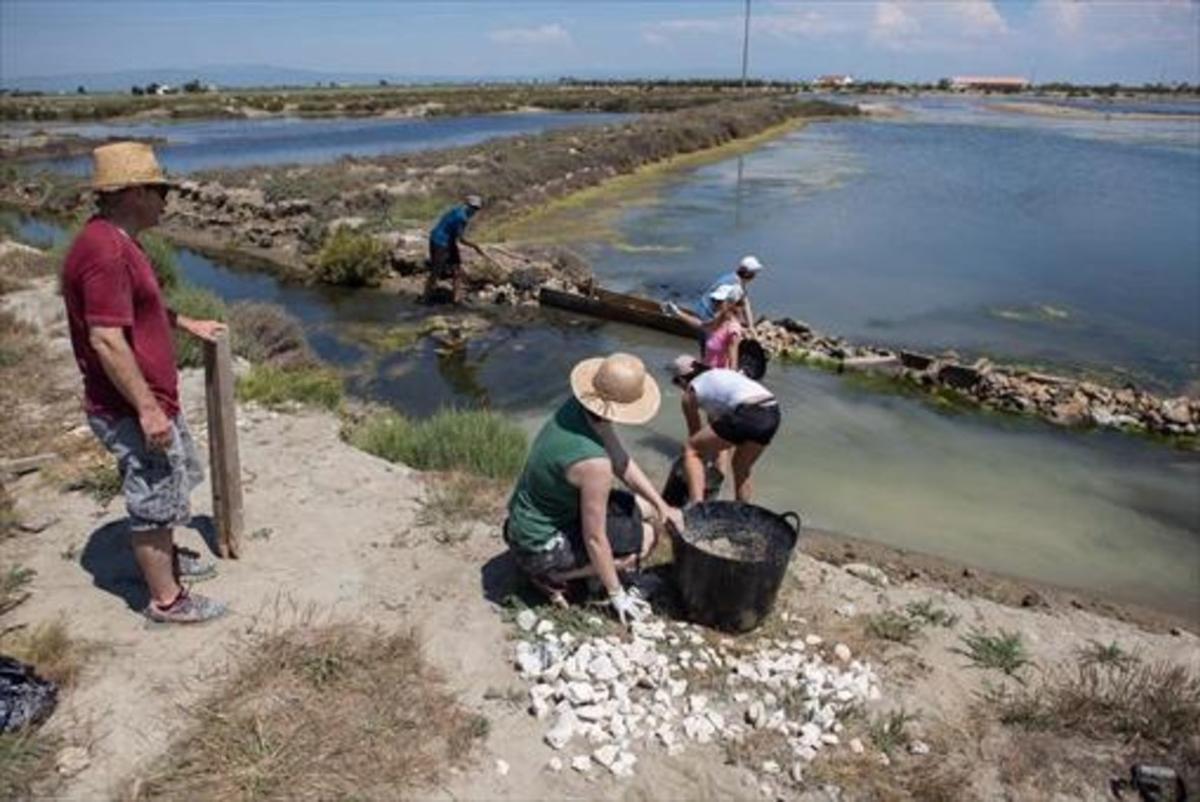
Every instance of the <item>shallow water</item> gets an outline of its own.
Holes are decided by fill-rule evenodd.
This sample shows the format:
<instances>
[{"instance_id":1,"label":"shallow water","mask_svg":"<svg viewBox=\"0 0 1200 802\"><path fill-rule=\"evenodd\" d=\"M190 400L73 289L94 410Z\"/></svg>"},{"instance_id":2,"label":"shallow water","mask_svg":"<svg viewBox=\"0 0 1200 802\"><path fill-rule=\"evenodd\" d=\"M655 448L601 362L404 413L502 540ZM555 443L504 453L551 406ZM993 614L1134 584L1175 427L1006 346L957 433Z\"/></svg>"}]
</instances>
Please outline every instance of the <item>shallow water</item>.
<instances>
[{"instance_id":1,"label":"shallow water","mask_svg":"<svg viewBox=\"0 0 1200 802\"><path fill-rule=\"evenodd\" d=\"M953 164L953 159L979 160L979 149L1002 149L1007 133L959 120L932 123L932 135L911 122L818 125L768 145L738 161L715 164L672 178L658 196L636 198L616 231L631 251L604 244L590 246L607 283L667 292L691 290L746 249L760 251L772 264L754 294L763 310L798 314L832 331L928 344L964 338L991 351L1062 354L1069 360L1142 358L1147 331L1183 354L1181 327L1195 323L1173 288L1189 288L1187 271L1171 260L1197 249L1191 233L1176 229L1194 210L1181 193L1196 176L1155 173L1168 187L1142 188L1145 164L1193 165L1161 154L1132 153L1134 164L1112 168L1129 183L1125 196L1159 211L1159 190L1186 208L1162 221L1159 232L1174 239L1155 263L1170 278L1134 281L1155 312L1127 311L1110 295L1137 291L1116 276L1105 292L1086 293L1089 285L1015 233L1013 220L1049 214L1062 226L1056 198L1037 200L1036 186ZM1086 589L1116 600L1145 603L1200 618L1200 454L1181 453L1122 434L1065 432L1036 421L969 413L946 415L918 400L877 394L838 376L772 364L766 379L784 406L784 427L754 473L759 501L774 510L797 510L807 523L1020 576ZM664 408L649 427L623 429L623 437L653 478L664 480L685 431L676 393L665 381L665 364L692 343L666 335L542 310L526 326L505 312L493 329L457 351L439 352L430 340L396 353L378 353L355 336L357 326L395 326L425 313L382 292L286 286L262 274L236 272L184 251L184 275L228 299L279 302L303 320L318 353L349 371L353 392L422 416L446 405L479 405L504 410L532 433L567 391L565 377L577 359L618 349L639 353L664 385ZM1052 312L1039 311L1046 320L998 317L986 311L999 306L1028 310L1033 303L1063 309L1090 327L1072 337ZM1034 124L1028 148L1049 147L1041 162L1070 161L1071 147ZM919 200L943 214L937 227L910 208L884 214L879 195ZM938 255L951 244L965 250L975 235L997 252L964 263ZM951 125L968 143L947 146L940 166L924 138L953 139ZM1066 237L1057 257L1091 271L1071 248L1093 249ZM1076 204L1106 207L1078 188L1068 191ZM1141 239L1153 224L1126 208ZM1007 220L1008 235L989 230ZM1122 339L1122 325L1140 333Z\"/></svg>"},{"instance_id":2,"label":"shallow water","mask_svg":"<svg viewBox=\"0 0 1200 802\"><path fill-rule=\"evenodd\" d=\"M91 137L125 136L166 138L166 144L155 148L166 169L177 174L206 169L289 163L316 163L332 161L345 156L365 157L426 149L471 145L496 137L532 134L564 127L601 124L627 119L630 115L537 112L438 118L305 119L288 117L250 120L209 120L190 122L40 126L53 131L68 131ZM90 170L89 156L33 162L31 166L84 175Z\"/></svg>"}]
</instances>

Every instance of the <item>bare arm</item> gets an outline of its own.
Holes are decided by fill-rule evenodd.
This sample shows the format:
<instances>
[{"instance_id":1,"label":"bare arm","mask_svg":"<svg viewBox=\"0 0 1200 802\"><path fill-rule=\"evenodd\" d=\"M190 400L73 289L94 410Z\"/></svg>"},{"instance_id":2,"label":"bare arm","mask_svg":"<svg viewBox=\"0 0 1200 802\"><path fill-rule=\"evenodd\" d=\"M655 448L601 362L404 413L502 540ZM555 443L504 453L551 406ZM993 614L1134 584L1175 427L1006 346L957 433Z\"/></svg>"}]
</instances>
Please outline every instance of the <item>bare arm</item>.
<instances>
[{"instance_id":1,"label":"bare arm","mask_svg":"<svg viewBox=\"0 0 1200 802\"><path fill-rule=\"evenodd\" d=\"M583 538L591 562L599 579L611 596L621 592L621 587L606 530L607 507L613 473L611 464L605 459L598 458L579 461L568 469L567 478L571 483L579 488Z\"/></svg>"},{"instance_id":2,"label":"bare arm","mask_svg":"<svg viewBox=\"0 0 1200 802\"><path fill-rule=\"evenodd\" d=\"M755 328L753 312L751 306L748 293L743 296L742 302L743 320L752 337L758 337Z\"/></svg>"},{"instance_id":3,"label":"bare arm","mask_svg":"<svg viewBox=\"0 0 1200 802\"><path fill-rule=\"evenodd\" d=\"M123 329L115 327L91 327L89 331L89 341L96 353L106 374L122 395L135 408L146 440L153 447L161 449L170 444L170 422L152 393L125 338Z\"/></svg>"},{"instance_id":4,"label":"bare arm","mask_svg":"<svg viewBox=\"0 0 1200 802\"><path fill-rule=\"evenodd\" d=\"M736 330L730 337L729 350L729 367L734 370L738 370L739 364L739 346L741 339L741 334L740 330Z\"/></svg>"},{"instance_id":5,"label":"bare arm","mask_svg":"<svg viewBox=\"0 0 1200 802\"><path fill-rule=\"evenodd\" d=\"M661 496L634 460L630 457L609 424L596 427L603 440L611 462L613 473L635 493L650 503L656 510L661 520L665 521L670 520L675 522L677 527L682 530L682 518L678 510L670 506Z\"/></svg>"}]
</instances>

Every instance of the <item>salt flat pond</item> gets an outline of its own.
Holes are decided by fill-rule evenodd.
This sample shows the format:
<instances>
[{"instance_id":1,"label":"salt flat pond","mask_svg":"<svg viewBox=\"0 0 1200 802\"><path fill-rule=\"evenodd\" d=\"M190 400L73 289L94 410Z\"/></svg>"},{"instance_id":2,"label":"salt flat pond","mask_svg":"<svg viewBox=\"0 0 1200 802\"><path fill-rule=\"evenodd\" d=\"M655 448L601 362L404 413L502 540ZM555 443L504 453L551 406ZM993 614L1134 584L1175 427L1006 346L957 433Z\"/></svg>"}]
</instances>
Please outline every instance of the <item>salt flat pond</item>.
<instances>
[{"instance_id":1,"label":"salt flat pond","mask_svg":"<svg viewBox=\"0 0 1200 802\"><path fill-rule=\"evenodd\" d=\"M574 206L572 230L597 232L583 243L606 283L685 298L743 253L756 252L772 266L753 290L761 311L799 316L823 329L866 340L1116 369L1173 388L1196 379L1200 282L1200 130L1177 121L1129 123L1122 131L1092 123L995 114L959 101L937 101L898 121L815 124L746 155L687 171L624 199L616 215ZM784 427L756 473L761 501L776 510L799 510L807 523L1020 576L1087 589L1117 600L1141 602L1200 617L1200 457L1119 434L1063 432L1042 423L973 413L943 414L918 400L884 395L817 371L773 365L767 379L784 405ZM446 405L483 405L509 412L532 432L565 392L568 369L578 359L618 348L639 353L663 380L663 364L691 345L679 338L547 312L520 326L505 319L460 350L439 352L429 340L395 354L376 352L354 332L411 322L426 312L379 292L286 286L265 275L235 271L184 251L184 274L227 299L279 302L303 320L318 353L349 371L352 391L421 416ZM626 435L654 475L662 477L684 431L675 393L668 388L657 420Z\"/></svg>"}]
</instances>

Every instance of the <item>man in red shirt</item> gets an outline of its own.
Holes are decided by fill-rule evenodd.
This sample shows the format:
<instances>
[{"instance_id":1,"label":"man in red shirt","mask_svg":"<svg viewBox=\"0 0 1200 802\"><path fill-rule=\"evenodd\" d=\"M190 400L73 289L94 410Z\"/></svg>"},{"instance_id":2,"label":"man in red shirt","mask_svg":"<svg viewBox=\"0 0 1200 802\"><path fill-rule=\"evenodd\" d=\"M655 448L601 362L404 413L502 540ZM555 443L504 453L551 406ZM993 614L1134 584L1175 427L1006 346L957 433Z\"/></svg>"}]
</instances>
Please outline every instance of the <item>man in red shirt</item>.
<instances>
[{"instance_id":1,"label":"man in red shirt","mask_svg":"<svg viewBox=\"0 0 1200 802\"><path fill-rule=\"evenodd\" d=\"M62 271L62 289L75 357L84 379L84 408L93 431L118 462L131 527L133 554L149 588L149 602L144 611L152 621L192 623L210 620L225 612L224 605L187 591L179 579L212 575L213 566L202 564L195 553L174 547L173 526L190 520L189 493L203 478L203 471L180 407L177 370L171 329L175 327L209 340L224 328L220 322L193 320L176 314L166 306L150 261L135 237L158 223L171 187L148 145L123 141L95 149L92 187L97 193L98 214L88 221L67 254Z\"/></svg>"}]
</instances>

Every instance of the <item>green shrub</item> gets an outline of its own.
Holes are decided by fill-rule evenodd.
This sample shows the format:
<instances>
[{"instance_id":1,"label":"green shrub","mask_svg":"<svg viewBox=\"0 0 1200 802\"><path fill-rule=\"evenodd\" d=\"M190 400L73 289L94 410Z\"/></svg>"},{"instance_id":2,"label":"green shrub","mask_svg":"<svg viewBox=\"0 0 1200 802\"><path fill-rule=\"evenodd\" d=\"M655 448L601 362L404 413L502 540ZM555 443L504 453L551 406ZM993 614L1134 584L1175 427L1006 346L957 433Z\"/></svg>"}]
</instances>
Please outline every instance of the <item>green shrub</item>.
<instances>
[{"instance_id":1,"label":"green shrub","mask_svg":"<svg viewBox=\"0 0 1200 802\"><path fill-rule=\"evenodd\" d=\"M201 320L225 320L228 314L226 304L211 292L179 280L166 295L167 304L178 314L190 318ZM177 329L174 334L177 362L180 367L201 367L204 363L204 350L202 341L186 332Z\"/></svg>"},{"instance_id":2,"label":"green shrub","mask_svg":"<svg viewBox=\"0 0 1200 802\"><path fill-rule=\"evenodd\" d=\"M237 386L237 397L244 401L254 401L268 407L277 407L291 403L333 410L340 406L344 393L343 381L334 371L321 367L311 367L288 369L256 364L249 374L239 380Z\"/></svg>"},{"instance_id":3,"label":"green shrub","mask_svg":"<svg viewBox=\"0 0 1200 802\"><path fill-rule=\"evenodd\" d=\"M386 272L385 247L371 236L341 227L325 243L317 257L317 276L322 283L351 286L377 286L382 280Z\"/></svg>"},{"instance_id":4,"label":"green shrub","mask_svg":"<svg viewBox=\"0 0 1200 802\"><path fill-rule=\"evenodd\" d=\"M233 352L258 365L268 365L284 368L311 367L316 365L317 361L308 344L301 323L278 305L263 303L243 303L234 304L230 309L228 320L231 332Z\"/></svg>"},{"instance_id":5,"label":"green shrub","mask_svg":"<svg viewBox=\"0 0 1200 802\"><path fill-rule=\"evenodd\" d=\"M160 286L164 293L170 293L180 285L181 280L179 267L175 247L159 235L149 232L144 232L138 236L138 240L149 259L156 275Z\"/></svg>"},{"instance_id":6,"label":"green shrub","mask_svg":"<svg viewBox=\"0 0 1200 802\"><path fill-rule=\"evenodd\" d=\"M460 470L495 479L514 479L522 467L526 449L526 435L520 428L496 413L480 410L465 411L443 410L429 419L413 422L395 413L384 413L367 419L349 432L348 441L356 447L393 462L399 462L420 470Z\"/></svg>"}]
</instances>

